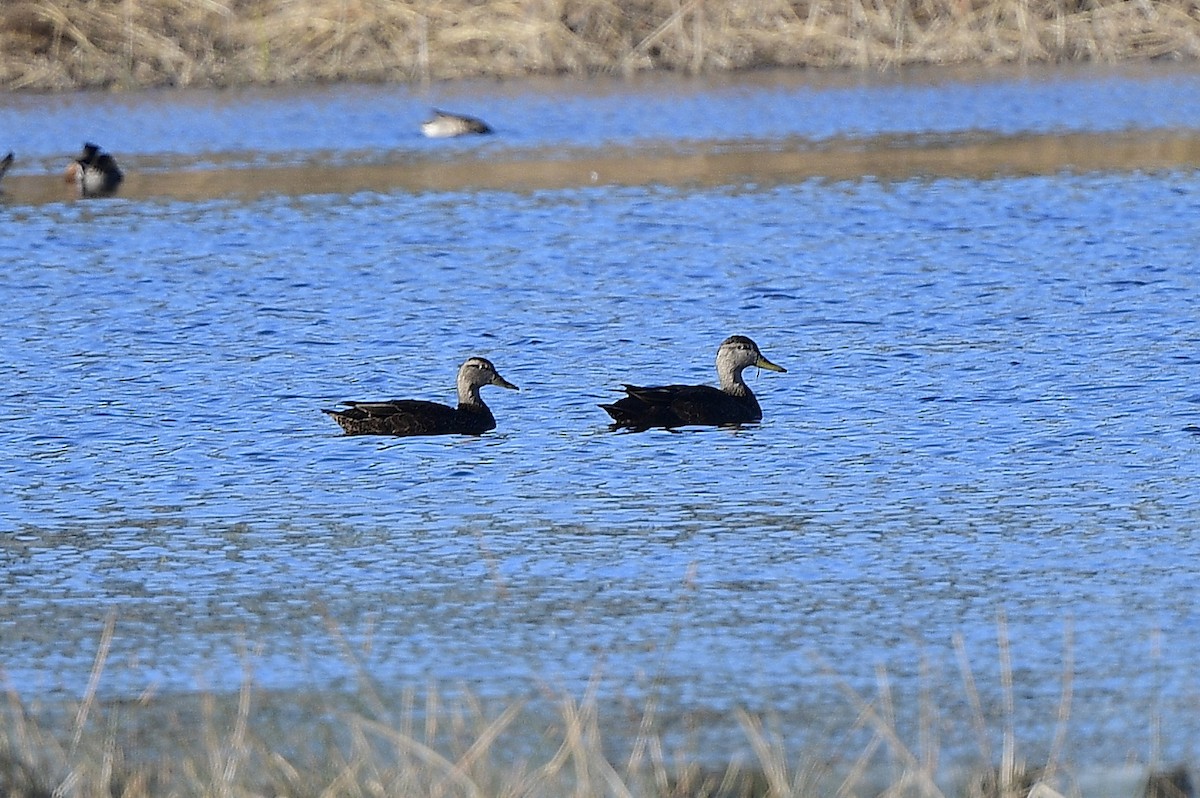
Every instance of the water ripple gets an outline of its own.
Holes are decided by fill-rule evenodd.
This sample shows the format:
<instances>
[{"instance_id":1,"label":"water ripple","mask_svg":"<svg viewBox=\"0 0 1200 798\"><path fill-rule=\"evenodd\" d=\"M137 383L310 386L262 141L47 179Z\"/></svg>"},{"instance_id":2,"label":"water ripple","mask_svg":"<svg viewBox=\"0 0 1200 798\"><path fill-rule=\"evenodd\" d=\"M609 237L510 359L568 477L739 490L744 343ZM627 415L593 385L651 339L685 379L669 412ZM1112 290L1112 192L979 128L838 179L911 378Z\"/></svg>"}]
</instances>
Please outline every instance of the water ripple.
<instances>
[{"instance_id":1,"label":"water ripple","mask_svg":"<svg viewBox=\"0 0 1200 798\"><path fill-rule=\"evenodd\" d=\"M1022 664L1023 721L1038 729L1053 720L1064 616L1074 618L1080 723L1102 729L1116 701L1133 726L1155 700L1175 727L1194 730L1194 665L1200 646L1189 580L1199 514L1194 363L1196 174L1172 171L975 179L803 181L773 186L626 186L527 191L371 192L210 200L0 206L15 231L0 282L6 301L0 336L7 457L0 466L2 638L21 641L0 664L19 689L80 689L105 612L120 612L113 691L237 687L245 639L262 645L255 676L269 687L350 684L355 672L331 629L365 651L370 673L387 682L464 678L485 693L507 694L517 681L580 684L601 664L613 684L662 686L685 706L723 711L737 702L797 714L820 677L808 655L818 650L869 690L876 660L895 665L897 684L911 688L925 653L952 674L955 633L994 677L995 610L1006 607ZM789 374L747 373L766 417L754 428L612 434L599 407L622 382L712 382L715 345L734 331L751 335ZM489 356L521 392L488 392L499 429L481 438L344 438L319 410L342 400L409 396L451 402L456 366L470 354ZM1158 630L1171 644L1156 662L1144 653Z\"/></svg>"}]
</instances>

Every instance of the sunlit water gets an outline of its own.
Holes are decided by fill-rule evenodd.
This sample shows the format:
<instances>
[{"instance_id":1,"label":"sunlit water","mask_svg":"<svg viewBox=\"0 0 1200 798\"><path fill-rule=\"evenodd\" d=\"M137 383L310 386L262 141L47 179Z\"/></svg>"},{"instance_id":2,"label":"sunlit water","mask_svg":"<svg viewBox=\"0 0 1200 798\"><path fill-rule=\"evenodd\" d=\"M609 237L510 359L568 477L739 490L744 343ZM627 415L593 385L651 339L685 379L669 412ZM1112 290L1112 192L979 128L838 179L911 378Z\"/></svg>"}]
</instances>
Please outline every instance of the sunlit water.
<instances>
[{"instance_id":1,"label":"sunlit water","mask_svg":"<svg viewBox=\"0 0 1200 798\"><path fill-rule=\"evenodd\" d=\"M952 641L960 634L988 708L1000 712L998 615L1008 618L1020 724L1048 746L1065 668L1073 669L1072 741L1079 758L1148 757L1152 718L1164 718L1164 756L1191 759L1200 726L1200 623L1195 596L1200 520L1196 299L1200 179L1194 169L987 179L814 180L776 185L586 187L547 191L301 193L250 199L0 203L5 240L0 338L6 459L0 466L0 662L6 681L25 695L81 692L108 613L118 618L104 689L115 695L238 687L248 666L257 685L302 690L353 687L359 664L383 686L461 681L487 697L522 696L544 685L576 692L593 675L635 705L653 695L668 712L774 712L797 737L833 705L850 714L831 673L870 695L881 663L910 707L924 682L960 721L969 713ZM980 129L1002 132L1200 127L1200 79L1174 74L929 85L688 87L664 108L661 85L565 98L539 86L488 103L485 86L449 98L497 123L501 137L447 148L602 144L681 136L723 139ZM372 150L438 147L403 131L381 88L282 97L218 96L229 112L208 117L210 98L140 95L96 112L100 134L73 118L87 98L4 98L0 128L39 165L93 137L117 151L239 153ZM712 382L715 346L730 333L749 334L788 374L748 373L766 417L747 429L612 434L599 407L621 382ZM341 400L409 396L450 402L456 366L471 354L487 355L521 392L485 391L500 426L482 438L346 438L320 410ZM432 98L394 92L413 126Z\"/></svg>"}]
</instances>

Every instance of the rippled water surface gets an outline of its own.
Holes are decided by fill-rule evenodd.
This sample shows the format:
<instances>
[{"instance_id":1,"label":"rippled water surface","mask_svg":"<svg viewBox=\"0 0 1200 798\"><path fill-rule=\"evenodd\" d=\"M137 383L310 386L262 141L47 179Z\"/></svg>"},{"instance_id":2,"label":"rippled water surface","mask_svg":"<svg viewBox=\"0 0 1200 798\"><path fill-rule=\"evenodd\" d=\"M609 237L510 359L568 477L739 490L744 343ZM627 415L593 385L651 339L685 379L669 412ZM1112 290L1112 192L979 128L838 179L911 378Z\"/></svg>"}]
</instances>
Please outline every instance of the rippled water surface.
<instances>
[{"instance_id":1,"label":"rippled water surface","mask_svg":"<svg viewBox=\"0 0 1200 798\"><path fill-rule=\"evenodd\" d=\"M1073 670L1072 740L1088 757L1146 756L1154 713L1165 719L1167 755L1192 758L1198 729L1200 462L1197 316L1199 173L1187 165L1165 170L1096 169L1020 177L805 180L767 184L585 186L546 190L288 192L256 197L0 203L5 240L0 339L6 457L0 467L0 668L23 695L82 690L106 614L117 613L108 691L236 689L247 657L256 682L270 688L335 689L354 683L347 645L384 686L460 680L486 696L523 695L544 683L574 691L595 674L634 703L654 694L669 712L775 712L788 730L839 700L824 666L868 694L880 663L914 704L924 667L945 704L966 701L952 640L961 635L989 706L999 703L997 614L1008 618L1020 719L1048 743L1067 657ZM367 88L285 95L3 98L0 127L35 176L90 137L136 160L196 151L213 162L319 151L348 162L396 147L481 157L510 146L637 146L638 140L857 136L892 132L1200 130L1200 77L1175 73L813 87L759 81L717 86L617 86L593 93L534 85L493 96L482 86L435 98ZM763 424L742 429L612 434L599 407L621 382L712 382L715 346L733 332L751 335L788 374L747 373L765 411ZM482 438L347 438L319 411L341 400L408 396L451 402L456 366L471 354L486 355L521 392L484 391L500 425ZM487 115L502 132L489 141L425 143L411 130L432 101ZM77 113L96 99L118 106L95 112L95 135Z\"/></svg>"}]
</instances>

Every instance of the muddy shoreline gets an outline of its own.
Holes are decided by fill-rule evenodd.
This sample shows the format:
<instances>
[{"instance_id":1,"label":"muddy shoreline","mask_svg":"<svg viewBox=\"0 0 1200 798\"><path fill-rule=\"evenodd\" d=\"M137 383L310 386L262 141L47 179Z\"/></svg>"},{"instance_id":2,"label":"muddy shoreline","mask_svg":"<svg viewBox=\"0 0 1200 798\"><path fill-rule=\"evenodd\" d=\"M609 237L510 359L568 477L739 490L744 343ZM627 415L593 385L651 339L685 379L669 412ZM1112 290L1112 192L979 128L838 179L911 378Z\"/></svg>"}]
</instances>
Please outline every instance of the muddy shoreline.
<instances>
[{"instance_id":1,"label":"muddy shoreline","mask_svg":"<svg viewBox=\"0 0 1200 798\"><path fill-rule=\"evenodd\" d=\"M1013 176L1185 169L1200 168L1200 134L1190 131L1132 131L1111 133L894 135L852 139L719 142L656 143L618 148L515 148L456 154L453 160L439 154L402 153L364 163L327 164L311 156L280 165L223 167L209 162L202 166L176 158L165 164L162 158L123 158L126 176L120 195L127 199L203 200L230 197L400 191L549 190L600 185L667 185L786 184L813 179L856 180L867 176L881 180L901 180L922 177L984 179ZM49 163L44 174L14 174L5 179L2 200L10 204L38 204L68 199L73 193Z\"/></svg>"}]
</instances>

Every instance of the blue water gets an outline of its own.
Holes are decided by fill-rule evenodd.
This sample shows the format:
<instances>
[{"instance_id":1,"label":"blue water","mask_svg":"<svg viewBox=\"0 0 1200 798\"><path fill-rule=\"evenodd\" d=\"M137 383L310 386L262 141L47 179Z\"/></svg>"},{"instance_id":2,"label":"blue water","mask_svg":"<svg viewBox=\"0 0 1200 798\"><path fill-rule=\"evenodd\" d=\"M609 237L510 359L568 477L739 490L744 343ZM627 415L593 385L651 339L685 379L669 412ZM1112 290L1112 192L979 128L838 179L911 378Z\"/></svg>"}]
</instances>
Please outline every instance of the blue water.
<instances>
[{"instance_id":1,"label":"blue water","mask_svg":"<svg viewBox=\"0 0 1200 798\"><path fill-rule=\"evenodd\" d=\"M593 675L634 705L653 694L668 712L770 712L799 737L815 715L846 706L829 671L870 695L881 663L904 700L915 705L926 666L947 713L967 719L953 640L961 635L989 709L1000 705L997 615L1008 618L1020 725L1048 746L1068 647L1073 664L1072 749L1079 758L1148 757L1154 713L1164 718L1166 757L1195 758L1200 637L1193 564L1200 555L1200 452L1195 260L1200 173L1186 169L988 179L818 180L775 186L577 188L536 192L319 193L258 198L0 204L6 243L0 342L6 458L0 466L0 671L23 696L82 691L106 615L118 617L104 688L111 694L237 689L247 668L264 688L351 689L359 664L384 686L462 681L487 697L522 696L544 684L575 692ZM765 134L849 135L910 125L929 109L928 126L1121 130L1133 122L1124 104L1102 118L1076 115L1076 95L1154 96L1159 126L1200 128L1200 77L1166 76L792 90L808 113ZM621 382L712 382L716 344L732 333L749 334L788 374L747 374L764 408L763 424L741 429L612 434L599 407ZM451 402L457 364L478 353L522 390L484 392L500 425L483 438L346 438L319 410L342 400L408 396ZM529 88L525 104L552 103L561 117L547 138L591 145L611 137L668 136L672 125L636 109L660 93L633 88L564 103ZM247 101L247 125L212 121L212 148L269 152L256 131L290 119L299 130L338 107L355 119L384 113L357 99L380 89ZM784 89L752 85L685 94L678 108L704 137L743 137L753 120L712 110L774 104ZM150 153L172 152L176 109L208 101L160 94L124 99ZM7 98L0 130L25 132L33 154L76 149L81 130L52 143L31 109L69 107L81 98ZM380 122L311 132L315 148L383 149L391 127ZM134 147L115 126L110 147ZM597 131L571 116L606 120Z\"/></svg>"},{"instance_id":2,"label":"blue water","mask_svg":"<svg viewBox=\"0 0 1200 798\"><path fill-rule=\"evenodd\" d=\"M0 95L0 147L19 151L14 175L57 168L89 139L114 152L147 158L246 159L253 163L279 163L313 156L350 162L385 153L454 151L466 147L496 151L517 148L668 142L856 138L893 134L937 134L982 131L1005 134L1126 131L1133 129L1193 129L1200 118L1200 81L1190 68L1144 66L1119 69L1062 69L1049 73L1009 73L998 69L964 80L942 71L887 77L867 73L767 72L714 80L651 76L634 81L611 80L438 84L426 91L400 86L336 86L289 91L276 88L177 92L155 91L125 94ZM429 141L420 135L419 126L434 106L484 117L500 134L482 141Z\"/></svg>"}]
</instances>

